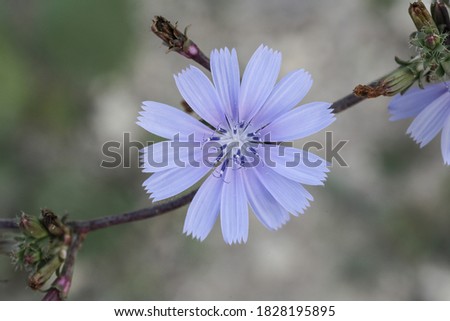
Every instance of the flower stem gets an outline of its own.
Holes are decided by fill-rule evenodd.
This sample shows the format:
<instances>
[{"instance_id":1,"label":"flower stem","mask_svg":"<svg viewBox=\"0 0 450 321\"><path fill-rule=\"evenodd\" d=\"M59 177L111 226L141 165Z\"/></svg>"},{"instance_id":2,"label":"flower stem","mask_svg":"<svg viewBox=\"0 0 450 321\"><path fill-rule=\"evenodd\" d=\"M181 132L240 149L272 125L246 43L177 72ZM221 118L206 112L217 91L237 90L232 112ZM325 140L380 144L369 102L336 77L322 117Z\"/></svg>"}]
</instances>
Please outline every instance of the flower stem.
<instances>
[{"instance_id":1,"label":"flower stem","mask_svg":"<svg viewBox=\"0 0 450 321\"><path fill-rule=\"evenodd\" d=\"M85 233L108 227L150 218L158 216L183 206L191 202L197 190L195 190L187 194L171 201L134 211L113 216L108 216L97 219L82 221L73 221L68 223L76 233Z\"/></svg>"},{"instance_id":2,"label":"flower stem","mask_svg":"<svg viewBox=\"0 0 450 321\"><path fill-rule=\"evenodd\" d=\"M116 225L118 225L154 217L164 214L181 207L191 202L197 190L197 189L185 195L170 201L134 211L110 216L101 217L101 218L83 221L71 221L66 224L72 228L75 233L82 234ZM0 229L18 229L18 225L16 219L0 219Z\"/></svg>"},{"instance_id":3,"label":"flower stem","mask_svg":"<svg viewBox=\"0 0 450 321\"><path fill-rule=\"evenodd\" d=\"M18 229L18 226L17 219L0 219L0 229Z\"/></svg>"}]
</instances>

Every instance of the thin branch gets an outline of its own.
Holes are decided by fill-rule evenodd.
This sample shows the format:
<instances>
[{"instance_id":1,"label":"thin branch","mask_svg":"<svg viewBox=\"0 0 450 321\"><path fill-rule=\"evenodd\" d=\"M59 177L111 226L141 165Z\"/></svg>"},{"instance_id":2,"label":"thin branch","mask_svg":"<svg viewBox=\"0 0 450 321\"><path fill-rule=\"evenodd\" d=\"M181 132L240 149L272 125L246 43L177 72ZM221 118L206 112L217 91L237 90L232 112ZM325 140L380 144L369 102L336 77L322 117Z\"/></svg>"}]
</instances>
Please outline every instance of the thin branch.
<instances>
[{"instance_id":1,"label":"thin branch","mask_svg":"<svg viewBox=\"0 0 450 321\"><path fill-rule=\"evenodd\" d=\"M0 229L18 229L18 226L17 219L0 219Z\"/></svg>"},{"instance_id":2,"label":"thin branch","mask_svg":"<svg viewBox=\"0 0 450 321\"><path fill-rule=\"evenodd\" d=\"M78 252L81 247L83 240L84 242L85 234L81 233L77 234L78 233L74 233L72 236L71 242L67 253L67 257L65 260L64 265L61 271L61 275L65 276L69 276L71 277L73 275L75 259Z\"/></svg>"},{"instance_id":3,"label":"thin branch","mask_svg":"<svg viewBox=\"0 0 450 321\"><path fill-rule=\"evenodd\" d=\"M72 228L74 233L82 234L108 227L127 223L146 219L158 216L168 212L170 212L191 202L197 191L197 189L190 192L190 193L170 201L152 206L153 207L144 208L134 211L111 216L107 216L97 219L82 221L71 221L66 224ZM16 219L0 219L0 229L18 229Z\"/></svg>"},{"instance_id":4,"label":"thin branch","mask_svg":"<svg viewBox=\"0 0 450 321\"><path fill-rule=\"evenodd\" d=\"M188 194L171 201L134 211L113 216L102 217L102 218L84 221L77 221L69 222L68 225L71 226L75 233L85 233L108 227L150 218L158 216L183 206L191 202L197 190L194 190Z\"/></svg>"},{"instance_id":5,"label":"thin branch","mask_svg":"<svg viewBox=\"0 0 450 321\"><path fill-rule=\"evenodd\" d=\"M361 102L367 98L368 97L358 96L353 93L351 93L340 99L334 102L331 106L331 108L335 114L343 111ZM380 78L380 79L372 82L367 86L371 87L376 86L379 82L379 80L384 78Z\"/></svg>"}]
</instances>

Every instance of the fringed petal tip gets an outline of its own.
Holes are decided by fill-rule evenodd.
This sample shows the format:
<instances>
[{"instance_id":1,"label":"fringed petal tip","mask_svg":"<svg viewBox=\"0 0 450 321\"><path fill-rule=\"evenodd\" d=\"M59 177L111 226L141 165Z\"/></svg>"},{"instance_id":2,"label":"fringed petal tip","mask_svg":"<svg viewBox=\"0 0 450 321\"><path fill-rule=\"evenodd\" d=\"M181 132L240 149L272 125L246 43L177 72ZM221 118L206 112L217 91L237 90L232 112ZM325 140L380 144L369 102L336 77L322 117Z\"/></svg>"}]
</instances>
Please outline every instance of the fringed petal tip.
<instances>
[{"instance_id":1,"label":"fringed petal tip","mask_svg":"<svg viewBox=\"0 0 450 321\"><path fill-rule=\"evenodd\" d=\"M237 56L237 54L235 48L232 48L231 50L227 47L222 47L224 48L214 49L211 52L211 59L228 59L232 56Z\"/></svg>"},{"instance_id":2,"label":"fringed petal tip","mask_svg":"<svg viewBox=\"0 0 450 321\"><path fill-rule=\"evenodd\" d=\"M269 226L271 227L265 227L269 230L272 231L276 231L282 228L285 224L289 222L291 218L291 215L288 215L284 217L283 220L279 221L277 225Z\"/></svg>"},{"instance_id":3,"label":"fringed petal tip","mask_svg":"<svg viewBox=\"0 0 450 321\"><path fill-rule=\"evenodd\" d=\"M224 242L229 245L231 245L229 246L243 244L247 243L247 238L231 239L232 240L226 239L224 237Z\"/></svg>"},{"instance_id":4,"label":"fringed petal tip","mask_svg":"<svg viewBox=\"0 0 450 321\"><path fill-rule=\"evenodd\" d=\"M194 241L195 240L202 242L206 239L209 233L207 234L197 234L195 231L189 230L184 229L183 232L187 237L191 237ZM244 244L247 243L248 239L243 237L234 239L232 238L226 238L224 237L223 239L226 244L231 246L234 245Z\"/></svg>"},{"instance_id":5,"label":"fringed petal tip","mask_svg":"<svg viewBox=\"0 0 450 321\"><path fill-rule=\"evenodd\" d=\"M261 52L265 52L271 54L281 55L281 52L277 50L273 49L267 45L265 44L261 44L257 49L255 53L261 51Z\"/></svg>"},{"instance_id":6,"label":"fringed petal tip","mask_svg":"<svg viewBox=\"0 0 450 321\"><path fill-rule=\"evenodd\" d=\"M186 236L190 237L194 240L196 240L202 242L206 239L207 235L200 235L194 234L194 231L183 230L183 232Z\"/></svg>"}]
</instances>

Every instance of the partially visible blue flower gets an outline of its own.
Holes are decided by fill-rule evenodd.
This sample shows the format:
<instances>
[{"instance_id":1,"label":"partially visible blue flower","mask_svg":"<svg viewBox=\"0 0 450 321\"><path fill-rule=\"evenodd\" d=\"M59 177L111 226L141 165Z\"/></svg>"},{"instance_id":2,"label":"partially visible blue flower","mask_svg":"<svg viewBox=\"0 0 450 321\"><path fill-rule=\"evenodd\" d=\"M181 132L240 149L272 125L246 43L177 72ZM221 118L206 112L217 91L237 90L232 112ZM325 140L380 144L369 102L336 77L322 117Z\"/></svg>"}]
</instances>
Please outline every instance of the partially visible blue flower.
<instances>
[{"instance_id":1,"label":"partially visible blue flower","mask_svg":"<svg viewBox=\"0 0 450 321\"><path fill-rule=\"evenodd\" d=\"M450 89L446 82L441 83L433 84L428 86L423 89L415 88L408 91L403 95L398 95L393 98L389 105L389 111L391 114L390 120L393 121L412 117L416 117L406 131L421 148L427 144L441 131L441 149L443 160L446 165L450 165Z\"/></svg>"},{"instance_id":2,"label":"partially visible blue flower","mask_svg":"<svg viewBox=\"0 0 450 321\"><path fill-rule=\"evenodd\" d=\"M249 204L260 222L269 229L276 230L289 220L290 215L302 214L313 198L303 185L322 185L328 171L326 162L314 154L294 148L281 146L279 142L296 140L318 132L332 123L335 119L328 102L315 102L294 108L308 92L312 84L311 76L303 70L293 71L276 83L281 63L281 53L261 45L252 56L241 79L236 51L227 49L213 50L211 54L211 70L213 83L197 68L192 66L175 76L177 87L185 100L207 125L174 107L151 101L144 102L138 120L139 125L150 132L172 141L183 142L192 147L194 142L200 147L176 150L167 147L167 141L147 146L142 152L143 172L153 173L143 184L155 201L171 197L189 188L206 176L189 207L184 226L184 233L203 241L210 232L216 220L220 216L223 238L227 244L246 242L249 228ZM206 159L208 144L215 144L215 157ZM156 166L150 159L167 160L163 167ZM181 160L186 166L176 165Z\"/></svg>"}]
</instances>

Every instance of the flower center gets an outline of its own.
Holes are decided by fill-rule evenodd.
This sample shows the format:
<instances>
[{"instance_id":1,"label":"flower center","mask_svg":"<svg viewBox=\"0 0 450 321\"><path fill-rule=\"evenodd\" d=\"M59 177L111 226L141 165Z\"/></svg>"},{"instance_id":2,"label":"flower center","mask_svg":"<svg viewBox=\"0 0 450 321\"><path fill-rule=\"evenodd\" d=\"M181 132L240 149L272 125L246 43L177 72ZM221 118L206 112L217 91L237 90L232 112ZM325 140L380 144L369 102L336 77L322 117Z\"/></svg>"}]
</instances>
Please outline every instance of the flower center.
<instances>
[{"instance_id":1,"label":"flower center","mask_svg":"<svg viewBox=\"0 0 450 321\"><path fill-rule=\"evenodd\" d=\"M217 155L212 165L217 167L220 163L222 164L218 173L221 178L228 167L236 166L237 168L244 167L250 167L253 162L259 158L256 148L258 145L262 143L261 136L258 129L255 131L250 122L243 121L238 123L230 124L224 128L219 126L217 127L215 132L208 140L208 141L217 143L216 151Z\"/></svg>"}]
</instances>

